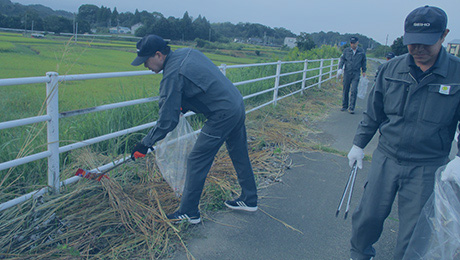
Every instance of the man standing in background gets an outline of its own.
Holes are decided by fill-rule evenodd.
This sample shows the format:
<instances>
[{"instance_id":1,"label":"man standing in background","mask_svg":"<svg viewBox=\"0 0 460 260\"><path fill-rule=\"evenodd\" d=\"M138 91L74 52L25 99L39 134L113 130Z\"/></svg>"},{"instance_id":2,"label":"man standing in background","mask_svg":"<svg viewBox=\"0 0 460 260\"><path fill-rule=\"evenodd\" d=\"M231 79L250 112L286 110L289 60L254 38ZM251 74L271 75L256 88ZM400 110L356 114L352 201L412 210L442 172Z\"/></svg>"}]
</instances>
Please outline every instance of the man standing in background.
<instances>
[{"instance_id":1,"label":"man standing in background","mask_svg":"<svg viewBox=\"0 0 460 260\"><path fill-rule=\"evenodd\" d=\"M358 89L358 85L360 77L361 71L364 78L367 69L366 62L366 55L363 48L357 46L359 42L357 37L350 37L350 47L344 49L342 56L340 58L338 75L343 74L343 91L342 106L341 111L346 111L347 108L349 113L354 114L354 112L356 101Z\"/></svg>"}]
</instances>

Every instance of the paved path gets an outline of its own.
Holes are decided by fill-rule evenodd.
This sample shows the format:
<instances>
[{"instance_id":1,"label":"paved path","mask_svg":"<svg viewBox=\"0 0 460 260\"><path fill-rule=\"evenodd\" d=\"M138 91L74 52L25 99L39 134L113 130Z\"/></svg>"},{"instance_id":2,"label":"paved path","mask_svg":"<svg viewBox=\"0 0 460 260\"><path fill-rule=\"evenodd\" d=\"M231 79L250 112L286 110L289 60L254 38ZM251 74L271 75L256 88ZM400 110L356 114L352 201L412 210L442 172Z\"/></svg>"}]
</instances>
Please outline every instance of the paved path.
<instances>
[{"instance_id":1,"label":"paved path","mask_svg":"<svg viewBox=\"0 0 460 260\"><path fill-rule=\"evenodd\" d=\"M206 219L199 225L190 228L192 236L187 242L189 250L196 259L203 260L226 259L293 259L334 260L349 259L349 244L351 225L351 218L344 220L342 212L337 219L335 213L350 170L347 158L333 154L317 152L305 152L290 155L294 166L285 173L281 182L260 191L259 210L254 213L238 212L227 210L217 213L210 219ZM318 123L315 127L323 131L317 138L322 143L340 151L348 152L352 145L352 140L365 106L363 100L358 100L354 115L339 111L339 107L333 109L325 122ZM375 260L383 260L392 259L398 227L397 207L395 203L392 213L385 223L384 230L381 238L375 246L377 253ZM365 179L371 162L364 162L363 170L359 171L349 214L353 212L361 196ZM365 154L371 154L378 143L375 137L365 149ZM177 251L173 258L179 260L188 259L183 251ZM375 70L375 64L371 63L369 71Z\"/></svg>"}]
</instances>

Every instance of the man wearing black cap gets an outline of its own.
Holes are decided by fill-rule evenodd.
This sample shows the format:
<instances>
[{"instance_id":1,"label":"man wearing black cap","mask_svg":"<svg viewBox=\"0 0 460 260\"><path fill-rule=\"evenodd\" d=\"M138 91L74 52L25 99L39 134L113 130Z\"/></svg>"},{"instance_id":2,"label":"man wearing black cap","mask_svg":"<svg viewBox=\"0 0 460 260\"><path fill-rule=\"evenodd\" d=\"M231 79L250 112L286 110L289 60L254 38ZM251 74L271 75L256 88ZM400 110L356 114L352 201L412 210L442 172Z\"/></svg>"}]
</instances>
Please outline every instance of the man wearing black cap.
<instances>
[{"instance_id":1,"label":"man wearing black cap","mask_svg":"<svg viewBox=\"0 0 460 260\"><path fill-rule=\"evenodd\" d=\"M386 60L387 61L391 60L393 58L397 56L392 52L388 52L385 56ZM383 65L384 64L380 64L376 72L375 79L377 78L379 72Z\"/></svg>"},{"instance_id":2,"label":"man wearing black cap","mask_svg":"<svg viewBox=\"0 0 460 260\"><path fill-rule=\"evenodd\" d=\"M388 52L385 56L386 60L388 61L396 56L393 52Z\"/></svg>"},{"instance_id":3,"label":"man wearing black cap","mask_svg":"<svg viewBox=\"0 0 460 260\"><path fill-rule=\"evenodd\" d=\"M446 12L436 7L425 6L413 10L405 20L403 44L407 45L409 53L392 59L382 66L368 100L367 108L359 125L353 142L353 146L348 155L350 166L356 163L362 169L363 150L378 129L380 134L378 146L373 154L371 166L361 201L352 218L351 258L355 260L370 259L376 254L373 244L378 241L382 231L384 222L390 213L393 202L398 193L399 230L394 258L402 260L421 211L425 203L432 193L434 186L434 174L439 167L447 163L446 169L441 176L441 181L448 181L460 178L460 150L450 162L448 157L460 117L460 59L448 54L442 46L443 41L448 33Z\"/></svg>"},{"instance_id":4,"label":"man wearing black cap","mask_svg":"<svg viewBox=\"0 0 460 260\"><path fill-rule=\"evenodd\" d=\"M226 206L232 209L247 211L257 211L257 190L251 164L249 159L245 123L245 109L242 95L229 79L202 53L193 49L179 49L173 52L167 44L161 37L154 35L147 35L137 43L138 55L131 65L137 66L142 64L156 73L163 71L163 78L160 84L159 117L156 125L132 150L132 160L146 155L149 149L158 141L164 138L168 132L172 131L178 123L180 114L190 110L194 112L203 114L207 119L192 150L187 159L187 169L185 185L179 210L167 216L177 222L188 222L192 224L198 224L201 220L198 208L199 202L206 178L218 150L225 142L236 172L241 189L241 195L236 200L224 202Z\"/></svg>"},{"instance_id":5,"label":"man wearing black cap","mask_svg":"<svg viewBox=\"0 0 460 260\"><path fill-rule=\"evenodd\" d=\"M348 109L349 113L354 114L355 107L359 81L361 72L364 77L367 69L367 65L366 56L363 48L357 46L359 42L357 37L350 37L350 47L344 49L342 56L340 58L338 75L344 73L343 80L343 90L342 107L341 111L345 111Z\"/></svg>"}]
</instances>

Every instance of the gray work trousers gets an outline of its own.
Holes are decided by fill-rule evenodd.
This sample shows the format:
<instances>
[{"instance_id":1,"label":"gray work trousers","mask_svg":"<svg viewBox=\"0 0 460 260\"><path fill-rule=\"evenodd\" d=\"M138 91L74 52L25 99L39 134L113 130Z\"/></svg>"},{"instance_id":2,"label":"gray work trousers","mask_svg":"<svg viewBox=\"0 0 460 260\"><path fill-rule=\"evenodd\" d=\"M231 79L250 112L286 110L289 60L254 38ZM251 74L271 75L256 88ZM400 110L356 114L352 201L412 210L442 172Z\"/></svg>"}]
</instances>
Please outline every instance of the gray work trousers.
<instances>
[{"instance_id":1,"label":"gray work trousers","mask_svg":"<svg viewBox=\"0 0 460 260\"><path fill-rule=\"evenodd\" d=\"M399 260L403 258L405 251L407 247L421 211L434 189L434 175L436 171L441 165L422 166L401 164L394 160L387 157L377 148L374 152L372 160L371 169L368 175L368 179L365 184L362 198L352 217L351 256L353 260L360 260L369 259L376 254L373 244L377 242L382 232L384 222L390 213L396 195L398 192L398 207L399 229L394 258Z\"/></svg>"},{"instance_id":2,"label":"gray work trousers","mask_svg":"<svg viewBox=\"0 0 460 260\"><path fill-rule=\"evenodd\" d=\"M257 189L252 168L248 154L247 135L245 125L245 111L243 103L240 107L236 107L233 112L219 112L208 118L199 135L195 145L189 155L187 163L187 172L185 184L180 206L179 212L193 215L198 212L199 201L201 196L207 175L212 165L215 156L225 141L227 149L238 177L237 178L242 190L240 198L249 205L257 206Z\"/></svg>"},{"instance_id":3,"label":"gray work trousers","mask_svg":"<svg viewBox=\"0 0 460 260\"><path fill-rule=\"evenodd\" d=\"M347 109L354 110L355 108L356 101L360 76L360 72L359 71L353 72L349 72L345 71L343 81L343 91L342 104L342 108Z\"/></svg>"}]
</instances>

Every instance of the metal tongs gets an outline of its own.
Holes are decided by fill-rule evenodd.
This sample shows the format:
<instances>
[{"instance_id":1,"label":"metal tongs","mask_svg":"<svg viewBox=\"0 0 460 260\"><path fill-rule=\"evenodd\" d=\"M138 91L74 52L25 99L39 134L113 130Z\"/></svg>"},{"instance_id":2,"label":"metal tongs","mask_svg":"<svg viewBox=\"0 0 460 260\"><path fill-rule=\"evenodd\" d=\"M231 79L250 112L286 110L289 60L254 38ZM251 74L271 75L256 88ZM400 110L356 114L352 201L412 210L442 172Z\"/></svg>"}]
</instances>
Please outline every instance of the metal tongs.
<instances>
[{"instance_id":1,"label":"metal tongs","mask_svg":"<svg viewBox=\"0 0 460 260\"><path fill-rule=\"evenodd\" d=\"M100 180L104 177L108 179L107 173L125 163L130 161L129 159L125 159L123 162L116 164L107 169L103 171L102 172L97 169L95 170L87 170L79 168L75 174L77 176L88 179L93 180L102 181Z\"/></svg>"},{"instance_id":2,"label":"metal tongs","mask_svg":"<svg viewBox=\"0 0 460 260\"><path fill-rule=\"evenodd\" d=\"M344 190L338 207L336 213L336 217L337 217L343 204L346 195L348 190L349 190L348 197L348 199L345 212L344 219L346 219L349 211L350 203L352 197L353 189L355 182L358 167L357 166L357 162L355 161L350 172L349 178Z\"/></svg>"}]
</instances>

